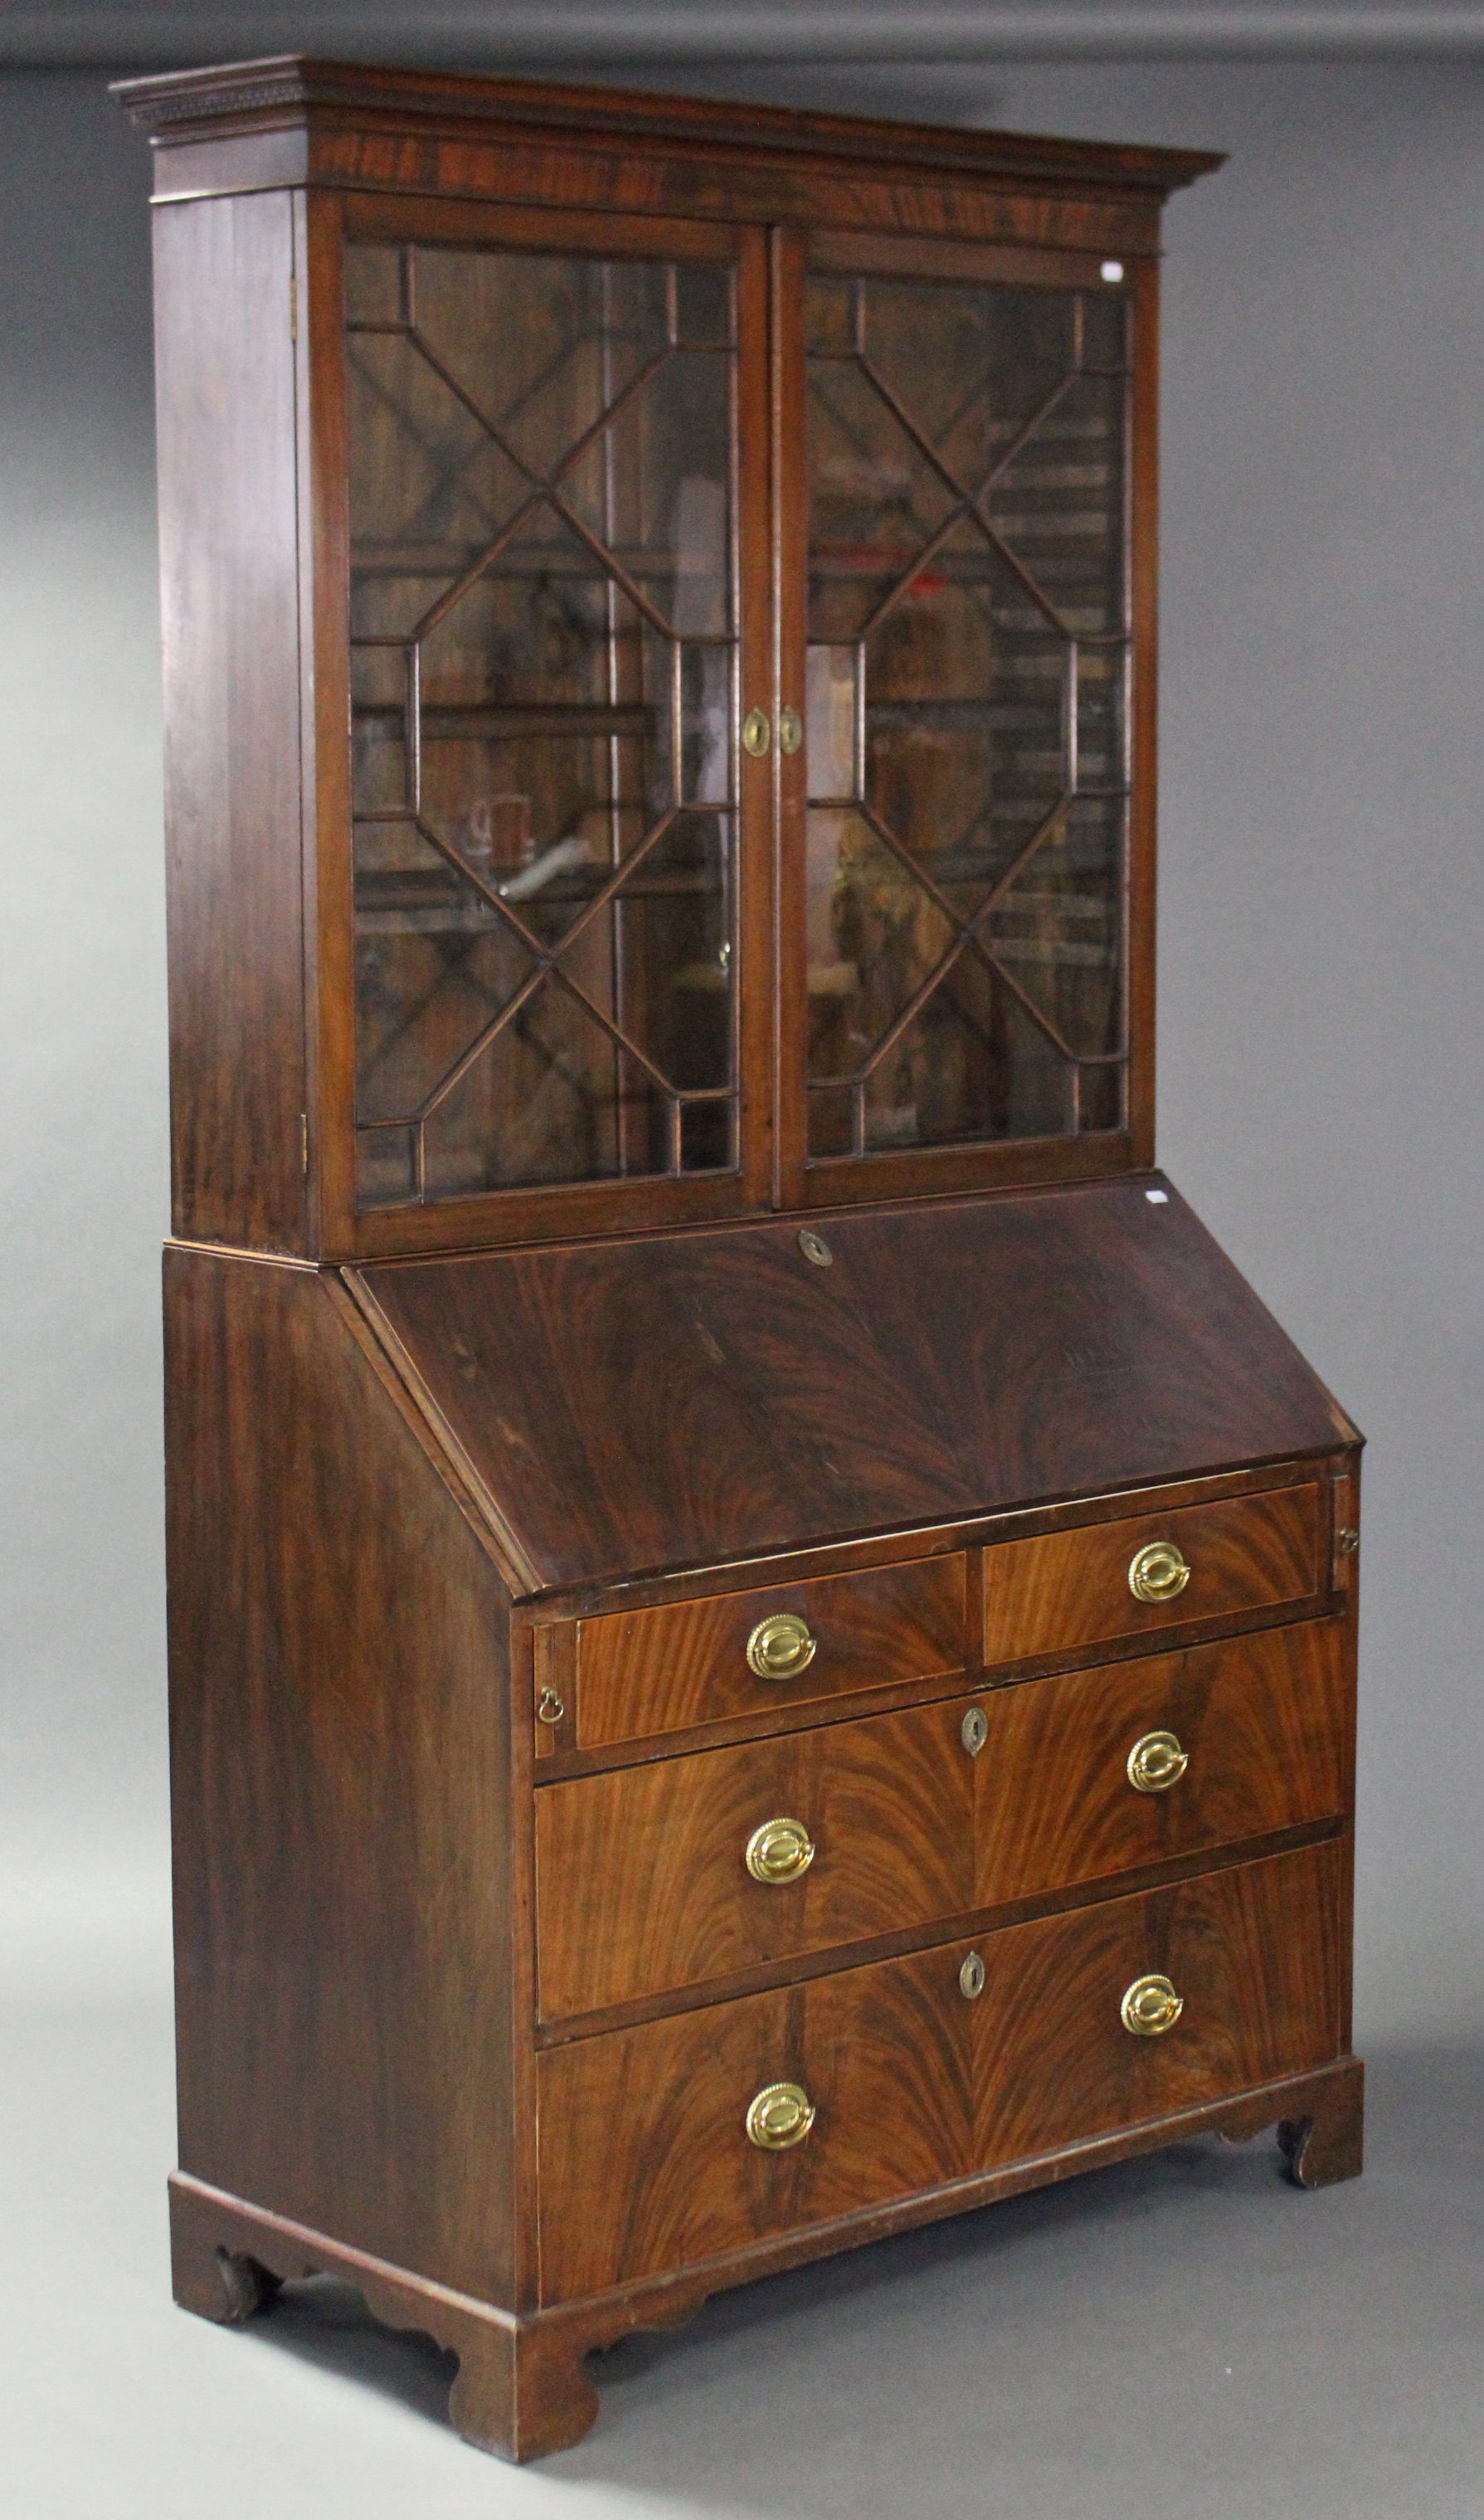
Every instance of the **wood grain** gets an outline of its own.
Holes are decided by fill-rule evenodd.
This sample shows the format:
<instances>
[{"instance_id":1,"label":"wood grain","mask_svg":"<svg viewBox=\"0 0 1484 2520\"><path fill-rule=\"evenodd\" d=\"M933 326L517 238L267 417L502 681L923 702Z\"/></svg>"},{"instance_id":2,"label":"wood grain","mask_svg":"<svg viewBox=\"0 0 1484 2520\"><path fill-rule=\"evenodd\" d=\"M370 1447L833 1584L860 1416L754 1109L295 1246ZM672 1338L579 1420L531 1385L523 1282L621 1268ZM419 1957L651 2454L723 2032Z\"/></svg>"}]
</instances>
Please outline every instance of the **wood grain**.
<instances>
[{"instance_id":1,"label":"wood grain","mask_svg":"<svg viewBox=\"0 0 1484 2520\"><path fill-rule=\"evenodd\" d=\"M489 2301L512 2301L514 2250L512 1849L507 1598L489 1554L311 1271L172 1249L166 1256L166 1467L180 2160L193 2176Z\"/></svg>"},{"instance_id":2,"label":"wood grain","mask_svg":"<svg viewBox=\"0 0 1484 2520\"><path fill-rule=\"evenodd\" d=\"M545 2022L932 1924L1344 1815L1350 1713L1339 1623L1327 1620L1095 1670L549 1785L537 1795L538 1982ZM742 1860L753 1829L780 1815L798 1820L816 1850L807 1871L787 1884L758 1884ZM1135 1741L1154 1729L1174 1731L1191 1763L1178 1784L1157 1794L1135 1791L1126 1768ZM988 1727L983 1750L969 1758L960 1728L973 1705Z\"/></svg>"},{"instance_id":3,"label":"wood grain","mask_svg":"<svg viewBox=\"0 0 1484 2520\"><path fill-rule=\"evenodd\" d=\"M1316 1600L1325 1586L1323 1498L1319 1483L1311 1481L1257 1496L1234 1498L1161 1513L1157 1508L1127 1520L1009 1543L984 1554L984 1661L989 1668L1120 1639L1226 1619L1260 1607ZM1136 1553L1150 1544L1167 1541L1180 1550L1192 1569L1185 1588L1168 1601L1143 1602L1130 1590L1129 1571Z\"/></svg>"},{"instance_id":4,"label":"wood grain","mask_svg":"<svg viewBox=\"0 0 1484 2520\"><path fill-rule=\"evenodd\" d=\"M156 332L165 735L164 756L173 1230L179 1237L300 1254L308 1247L301 1116L305 1109L293 340L291 337L292 217L288 195L176 204L155 223Z\"/></svg>"},{"instance_id":5,"label":"wood grain","mask_svg":"<svg viewBox=\"0 0 1484 2520\"><path fill-rule=\"evenodd\" d=\"M377 1265L353 1276L408 1377L425 1390L516 1525L539 1589L598 1583L690 1565L701 1567L850 1535L926 1524L1334 1449L1355 1430L1178 1195L1151 1206L1141 1183L1116 1183L835 1216L825 1221L834 1265L812 1268L799 1252L795 1223L759 1222L667 1238Z\"/></svg>"},{"instance_id":6,"label":"wood grain","mask_svg":"<svg viewBox=\"0 0 1484 2520\"><path fill-rule=\"evenodd\" d=\"M754 2241L1157 2117L1321 2064L1337 2051L1338 1926L1334 1849L1321 1846L982 1937L987 1985L975 2003L959 1992L964 1942L549 2050L541 2059L542 2301L551 2303L666 2269L691 2269ZM818 2112L807 2139L787 2152L764 2155L747 2142L742 2120L755 2091L785 2078L802 2086ZM1163 2039L1131 2039L1118 2018L1123 1990L1137 1974L1165 1971L1187 1999L1179 2023Z\"/></svg>"},{"instance_id":7,"label":"wood grain","mask_svg":"<svg viewBox=\"0 0 1484 2520\"><path fill-rule=\"evenodd\" d=\"M957 1735L964 1702L792 1732L782 1737L546 1786L537 1795L538 1979L542 2019L588 2011L660 1989L684 1987L743 1968L959 1914L976 1904L973 1883L973 1767ZM791 1883L759 1883L745 1871L744 1849L757 1826L782 1815L801 1821L817 1850L808 1870Z\"/></svg>"},{"instance_id":8,"label":"wood grain","mask_svg":"<svg viewBox=\"0 0 1484 2520\"><path fill-rule=\"evenodd\" d=\"M1210 2134L1242 2142L1276 2123L1296 2138L1306 2129L1349 2129L1351 2170L1358 2169L1363 2074L1359 2059L1344 2055L1315 2070L1138 2124L1025 2161L970 2174L965 2180L771 2238L708 2263L702 2272L663 2274L513 2318L186 2178L171 2178L171 2219L177 2299L210 2318L221 2317L222 2292L215 2252L227 2248L283 2273L330 2271L359 2288L376 2318L394 2327L419 2327L458 2353L461 2361L450 2401L450 2420L464 2438L510 2458L530 2458L579 2440L594 2421L599 2402L582 2358L636 2331L674 2327L694 2316L707 2294L1160 2148Z\"/></svg>"},{"instance_id":9,"label":"wood grain","mask_svg":"<svg viewBox=\"0 0 1484 2520\"><path fill-rule=\"evenodd\" d=\"M961 1553L865 1573L578 1621L576 1651L578 1703L577 1743L583 1747L634 1739L726 1717L790 1712L847 1692L961 1668L966 1659L966 1558ZM817 1650L803 1672L793 1679L759 1680L746 1661L747 1641L757 1623L782 1611L804 1618Z\"/></svg>"}]
</instances>

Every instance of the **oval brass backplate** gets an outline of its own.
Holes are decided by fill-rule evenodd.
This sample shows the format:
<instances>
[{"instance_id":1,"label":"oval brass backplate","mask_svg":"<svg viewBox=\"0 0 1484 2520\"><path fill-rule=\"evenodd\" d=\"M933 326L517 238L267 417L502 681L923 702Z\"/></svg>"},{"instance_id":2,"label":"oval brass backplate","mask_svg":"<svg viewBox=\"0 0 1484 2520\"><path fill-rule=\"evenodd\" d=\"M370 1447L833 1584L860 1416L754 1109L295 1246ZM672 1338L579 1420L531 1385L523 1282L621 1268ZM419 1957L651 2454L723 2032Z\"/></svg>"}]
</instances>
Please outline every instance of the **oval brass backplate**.
<instances>
[{"instance_id":1,"label":"oval brass backplate","mask_svg":"<svg viewBox=\"0 0 1484 2520\"><path fill-rule=\"evenodd\" d=\"M826 1268L832 1266L833 1255L830 1245L823 1236L808 1228L800 1228L797 1238L798 1245L805 1258L817 1267Z\"/></svg>"},{"instance_id":2,"label":"oval brass backplate","mask_svg":"<svg viewBox=\"0 0 1484 2520\"><path fill-rule=\"evenodd\" d=\"M974 1706L966 1711L960 1728L963 1746L970 1757L976 1757L985 1744L988 1729L987 1718L981 1708Z\"/></svg>"},{"instance_id":3,"label":"oval brass backplate","mask_svg":"<svg viewBox=\"0 0 1484 2520\"><path fill-rule=\"evenodd\" d=\"M766 756L770 746L772 730L768 714L757 706L747 712L742 725L742 738L743 748L751 758L760 759Z\"/></svg>"},{"instance_id":4,"label":"oval brass backplate","mask_svg":"<svg viewBox=\"0 0 1484 2520\"><path fill-rule=\"evenodd\" d=\"M1123 1995L1120 2010L1123 2027L1133 2035L1147 2038L1157 2037L1169 2031L1179 2019L1183 2010L1183 2001L1168 1978L1161 1974L1147 1974L1133 1981Z\"/></svg>"},{"instance_id":5,"label":"oval brass backplate","mask_svg":"<svg viewBox=\"0 0 1484 2520\"><path fill-rule=\"evenodd\" d=\"M750 2143L768 2152L787 2149L804 2139L814 2123L816 2112L803 2089L792 2082L781 2082L763 2088L754 2095L745 2115L745 2133Z\"/></svg>"},{"instance_id":6,"label":"oval brass backplate","mask_svg":"<svg viewBox=\"0 0 1484 2520\"><path fill-rule=\"evenodd\" d=\"M763 1619L751 1630L745 1649L748 1666L757 1677L765 1680L788 1678L803 1673L814 1657L818 1644L802 1617L784 1611Z\"/></svg>"},{"instance_id":7,"label":"oval brass backplate","mask_svg":"<svg viewBox=\"0 0 1484 2520\"><path fill-rule=\"evenodd\" d=\"M778 740L781 752L790 756L797 753L803 742L803 725L799 714L793 707L786 705L779 711L778 726Z\"/></svg>"},{"instance_id":8,"label":"oval brass backplate","mask_svg":"<svg viewBox=\"0 0 1484 2520\"><path fill-rule=\"evenodd\" d=\"M1157 1603L1172 1599L1184 1590L1191 1577L1191 1568L1176 1545L1166 1542L1153 1542L1141 1549L1131 1561L1128 1573L1129 1588L1135 1598L1145 1602Z\"/></svg>"},{"instance_id":9,"label":"oval brass backplate","mask_svg":"<svg viewBox=\"0 0 1484 2520\"><path fill-rule=\"evenodd\" d=\"M982 1994L985 1982L985 1968L981 1956L976 1952L970 1952L962 1963L959 1975L960 1990L966 2000L974 2001Z\"/></svg>"},{"instance_id":10,"label":"oval brass backplate","mask_svg":"<svg viewBox=\"0 0 1484 2520\"><path fill-rule=\"evenodd\" d=\"M744 1855L745 1868L752 1878L765 1885L782 1884L797 1878L812 1865L816 1850L803 1824L790 1817L778 1817L759 1825L748 1839Z\"/></svg>"},{"instance_id":11,"label":"oval brass backplate","mask_svg":"<svg viewBox=\"0 0 1484 2520\"><path fill-rule=\"evenodd\" d=\"M1168 1790L1185 1775L1189 1766L1189 1757L1173 1732L1161 1730L1148 1732L1136 1741L1128 1756L1126 1772L1131 1784L1140 1793L1154 1794Z\"/></svg>"}]
</instances>

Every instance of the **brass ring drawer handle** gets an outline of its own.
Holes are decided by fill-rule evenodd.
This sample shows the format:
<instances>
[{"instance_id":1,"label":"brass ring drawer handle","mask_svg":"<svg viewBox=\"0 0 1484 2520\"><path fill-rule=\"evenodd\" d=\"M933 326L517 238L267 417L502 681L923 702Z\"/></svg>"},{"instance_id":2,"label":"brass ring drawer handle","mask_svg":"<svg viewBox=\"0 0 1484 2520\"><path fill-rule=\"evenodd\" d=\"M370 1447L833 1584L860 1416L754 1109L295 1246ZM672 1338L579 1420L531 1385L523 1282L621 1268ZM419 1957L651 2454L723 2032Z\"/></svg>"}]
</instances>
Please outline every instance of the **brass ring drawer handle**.
<instances>
[{"instance_id":1,"label":"brass ring drawer handle","mask_svg":"<svg viewBox=\"0 0 1484 2520\"><path fill-rule=\"evenodd\" d=\"M754 1829L747 1842L744 1856L745 1868L753 1879L765 1885L786 1883L801 1876L813 1862L816 1850L803 1824L792 1818L781 1817L767 1821Z\"/></svg>"},{"instance_id":2,"label":"brass ring drawer handle","mask_svg":"<svg viewBox=\"0 0 1484 2520\"><path fill-rule=\"evenodd\" d=\"M1183 2001L1168 1978L1161 1974L1147 1974L1133 1981L1123 1995L1120 2009L1123 2026L1132 2035L1145 2038L1159 2037L1174 2027L1183 2012Z\"/></svg>"},{"instance_id":3,"label":"brass ring drawer handle","mask_svg":"<svg viewBox=\"0 0 1484 2520\"><path fill-rule=\"evenodd\" d=\"M764 2151L779 2151L792 2147L807 2138L817 2115L802 2087L787 2081L766 2086L754 2095L745 2115L745 2133L750 2143Z\"/></svg>"},{"instance_id":4,"label":"brass ring drawer handle","mask_svg":"<svg viewBox=\"0 0 1484 2520\"><path fill-rule=\"evenodd\" d=\"M1146 1602L1158 1603L1173 1599L1184 1590L1191 1577L1191 1568L1180 1551L1173 1543L1157 1541L1141 1548L1132 1559L1128 1573L1129 1589L1136 1598Z\"/></svg>"},{"instance_id":5,"label":"brass ring drawer handle","mask_svg":"<svg viewBox=\"0 0 1484 2520\"><path fill-rule=\"evenodd\" d=\"M747 1664L755 1675L763 1680L791 1678L803 1672L814 1657L818 1645L805 1621L791 1612L781 1612L760 1620L748 1636L745 1651Z\"/></svg>"},{"instance_id":6,"label":"brass ring drawer handle","mask_svg":"<svg viewBox=\"0 0 1484 2520\"><path fill-rule=\"evenodd\" d=\"M1148 1732L1136 1741L1128 1756L1126 1771L1131 1785L1142 1794L1155 1794L1169 1790L1187 1773L1189 1758L1173 1732L1160 1730Z\"/></svg>"}]
</instances>

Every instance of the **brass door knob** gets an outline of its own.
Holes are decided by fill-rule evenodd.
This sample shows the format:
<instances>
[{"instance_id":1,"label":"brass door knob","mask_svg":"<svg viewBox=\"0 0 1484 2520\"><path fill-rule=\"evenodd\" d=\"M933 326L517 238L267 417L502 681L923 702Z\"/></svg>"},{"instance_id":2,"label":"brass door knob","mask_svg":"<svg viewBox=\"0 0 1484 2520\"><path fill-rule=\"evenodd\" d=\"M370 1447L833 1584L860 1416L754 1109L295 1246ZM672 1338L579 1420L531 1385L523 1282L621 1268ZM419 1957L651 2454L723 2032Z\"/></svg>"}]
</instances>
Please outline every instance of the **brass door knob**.
<instances>
[{"instance_id":1,"label":"brass door knob","mask_svg":"<svg viewBox=\"0 0 1484 2520\"><path fill-rule=\"evenodd\" d=\"M1173 1732L1161 1730L1148 1732L1136 1741L1127 1758L1127 1774L1131 1785L1140 1793L1152 1794L1167 1791L1186 1774L1190 1759Z\"/></svg>"},{"instance_id":2,"label":"brass door knob","mask_svg":"<svg viewBox=\"0 0 1484 2520\"><path fill-rule=\"evenodd\" d=\"M759 707L752 707L743 720L742 735L743 748L750 757L758 759L765 757L769 751L772 734L770 719L765 711Z\"/></svg>"},{"instance_id":3,"label":"brass door knob","mask_svg":"<svg viewBox=\"0 0 1484 2520\"><path fill-rule=\"evenodd\" d=\"M797 710L786 704L780 710L778 720L778 738L780 750L786 755L793 755L801 748L804 733L802 721Z\"/></svg>"},{"instance_id":4,"label":"brass door knob","mask_svg":"<svg viewBox=\"0 0 1484 2520\"><path fill-rule=\"evenodd\" d=\"M763 1619L752 1630L746 1644L746 1661L755 1675L764 1680L795 1677L806 1669L814 1656L818 1645L805 1621L794 1613L781 1612Z\"/></svg>"},{"instance_id":5,"label":"brass door knob","mask_svg":"<svg viewBox=\"0 0 1484 2520\"><path fill-rule=\"evenodd\" d=\"M1173 2028L1183 2012L1183 2001L1168 1978L1161 1974L1147 1974L1138 1978L1126 1989L1121 2002L1120 2012L1124 2028L1134 2036L1147 2038L1159 2037Z\"/></svg>"},{"instance_id":6,"label":"brass door knob","mask_svg":"<svg viewBox=\"0 0 1484 2520\"><path fill-rule=\"evenodd\" d=\"M1128 1574L1129 1588L1136 1598L1146 1602L1158 1603L1172 1599L1184 1590L1191 1577L1191 1568L1178 1548L1170 1542L1153 1542L1141 1549L1132 1559Z\"/></svg>"},{"instance_id":7,"label":"brass door knob","mask_svg":"<svg viewBox=\"0 0 1484 2520\"><path fill-rule=\"evenodd\" d=\"M802 2087L787 2081L766 2086L754 2095L745 2115L745 2133L750 2143L764 2151L779 2151L792 2147L807 2138L817 2115Z\"/></svg>"},{"instance_id":8,"label":"brass door knob","mask_svg":"<svg viewBox=\"0 0 1484 2520\"><path fill-rule=\"evenodd\" d=\"M802 1822L783 1816L761 1823L750 1835L744 1853L745 1868L753 1879L765 1885L786 1883L801 1876L813 1862L816 1850Z\"/></svg>"}]
</instances>

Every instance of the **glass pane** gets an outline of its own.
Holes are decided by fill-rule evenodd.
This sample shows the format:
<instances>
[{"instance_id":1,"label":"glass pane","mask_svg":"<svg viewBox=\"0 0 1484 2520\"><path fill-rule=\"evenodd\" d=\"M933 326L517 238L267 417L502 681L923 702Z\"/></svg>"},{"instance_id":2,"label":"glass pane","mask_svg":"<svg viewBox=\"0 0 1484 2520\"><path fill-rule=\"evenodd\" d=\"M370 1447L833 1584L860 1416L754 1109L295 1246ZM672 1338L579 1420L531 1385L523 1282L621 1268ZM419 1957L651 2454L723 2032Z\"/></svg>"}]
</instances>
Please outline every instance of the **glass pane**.
<instances>
[{"instance_id":1,"label":"glass pane","mask_svg":"<svg viewBox=\"0 0 1484 2520\"><path fill-rule=\"evenodd\" d=\"M1125 309L1120 299L1064 292L825 274L806 286L811 620L805 701L810 807L807 847L810 1146L815 1156L1120 1125L1123 1098L1127 709Z\"/></svg>"},{"instance_id":2,"label":"glass pane","mask_svg":"<svg viewBox=\"0 0 1484 2520\"><path fill-rule=\"evenodd\" d=\"M352 245L347 255L359 1198L369 1206L515 1185L697 1171L736 1164L736 700L735 286L731 271L552 255Z\"/></svg>"}]
</instances>

